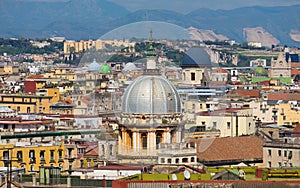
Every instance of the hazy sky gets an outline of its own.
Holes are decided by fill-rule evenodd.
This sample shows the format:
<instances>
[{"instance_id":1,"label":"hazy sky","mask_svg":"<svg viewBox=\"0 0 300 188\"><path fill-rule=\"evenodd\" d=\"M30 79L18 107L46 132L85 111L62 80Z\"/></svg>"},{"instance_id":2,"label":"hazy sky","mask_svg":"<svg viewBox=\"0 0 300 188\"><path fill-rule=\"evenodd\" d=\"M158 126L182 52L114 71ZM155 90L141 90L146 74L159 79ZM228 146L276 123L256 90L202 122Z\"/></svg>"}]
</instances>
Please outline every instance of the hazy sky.
<instances>
[{"instance_id":1,"label":"hazy sky","mask_svg":"<svg viewBox=\"0 0 300 188\"><path fill-rule=\"evenodd\" d=\"M300 4L300 0L107 0L118 4L123 6L129 10L133 11L141 9L162 9L171 10L183 13L187 13L199 8L222 9L231 9L241 7L258 5L263 6L285 6L297 4ZM68 0L22 0L25 1L70 1Z\"/></svg>"}]
</instances>

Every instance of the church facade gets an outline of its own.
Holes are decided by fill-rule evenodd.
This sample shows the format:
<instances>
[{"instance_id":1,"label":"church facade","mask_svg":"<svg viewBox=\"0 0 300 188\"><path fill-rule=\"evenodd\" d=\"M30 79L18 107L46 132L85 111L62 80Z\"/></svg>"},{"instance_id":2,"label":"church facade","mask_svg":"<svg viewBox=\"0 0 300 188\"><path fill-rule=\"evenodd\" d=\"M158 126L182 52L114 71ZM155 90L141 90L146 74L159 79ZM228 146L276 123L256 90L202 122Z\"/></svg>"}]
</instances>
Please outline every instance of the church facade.
<instances>
[{"instance_id":1,"label":"church facade","mask_svg":"<svg viewBox=\"0 0 300 188\"><path fill-rule=\"evenodd\" d=\"M291 76L291 58L286 58L286 55L284 53L280 53L277 59L275 61L272 57L271 61L271 65L269 75L269 77L274 78L279 78L281 77L286 78L290 78Z\"/></svg>"}]
</instances>

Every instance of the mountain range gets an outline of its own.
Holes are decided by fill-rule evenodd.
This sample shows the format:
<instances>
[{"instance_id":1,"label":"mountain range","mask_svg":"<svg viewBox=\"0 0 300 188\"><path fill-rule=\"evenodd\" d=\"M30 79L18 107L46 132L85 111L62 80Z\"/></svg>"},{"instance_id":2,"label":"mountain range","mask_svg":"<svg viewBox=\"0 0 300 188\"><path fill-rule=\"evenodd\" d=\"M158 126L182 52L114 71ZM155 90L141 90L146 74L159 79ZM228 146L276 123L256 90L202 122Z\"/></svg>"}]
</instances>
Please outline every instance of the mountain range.
<instances>
[{"instance_id":1,"label":"mountain range","mask_svg":"<svg viewBox=\"0 0 300 188\"><path fill-rule=\"evenodd\" d=\"M300 42L300 5L271 7L263 7L257 6L240 8L229 10L198 9L187 14L182 14L177 12L166 10L140 10L132 12L121 6L106 0L73 0L58 2L32 1L11 0L0 0L0 37L6 38L15 37L40 38L42 37L63 36L69 39L96 39L102 36L102 35L119 27L133 23L154 21L168 23L180 27L189 32L193 31L192 37L203 41L207 37L211 39L220 40L225 38L242 42L246 41L261 42L267 46L273 44L279 44L293 46L299 46ZM141 31L143 25L139 25L136 29L130 31L130 35L135 36ZM118 33L118 38L124 38L126 30ZM155 33L156 28L149 26ZM146 32L146 36L150 35Z\"/></svg>"}]
</instances>

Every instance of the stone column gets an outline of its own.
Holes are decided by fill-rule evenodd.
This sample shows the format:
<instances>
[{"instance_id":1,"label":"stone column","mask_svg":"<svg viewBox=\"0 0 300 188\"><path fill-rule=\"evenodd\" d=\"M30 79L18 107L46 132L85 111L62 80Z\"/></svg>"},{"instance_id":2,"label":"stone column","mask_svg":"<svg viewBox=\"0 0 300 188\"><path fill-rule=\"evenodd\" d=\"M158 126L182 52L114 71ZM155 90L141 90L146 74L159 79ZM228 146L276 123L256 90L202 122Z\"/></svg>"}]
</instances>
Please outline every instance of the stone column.
<instances>
[{"instance_id":1,"label":"stone column","mask_svg":"<svg viewBox=\"0 0 300 188\"><path fill-rule=\"evenodd\" d=\"M122 152L122 139L120 134L121 134L122 134L123 137L123 133L124 132L120 132L122 133L119 133L118 138L118 153L121 154Z\"/></svg>"},{"instance_id":2,"label":"stone column","mask_svg":"<svg viewBox=\"0 0 300 188\"><path fill-rule=\"evenodd\" d=\"M171 139L171 136L170 131L168 128L164 133L164 143L170 143Z\"/></svg>"},{"instance_id":3,"label":"stone column","mask_svg":"<svg viewBox=\"0 0 300 188\"><path fill-rule=\"evenodd\" d=\"M179 127L176 133L176 140L175 138L176 142L176 143L180 143L181 141L181 137L182 129L180 128Z\"/></svg>"},{"instance_id":4,"label":"stone column","mask_svg":"<svg viewBox=\"0 0 300 188\"><path fill-rule=\"evenodd\" d=\"M138 148L137 143L137 131L135 130L133 130L132 138L133 140L132 139L133 145L133 151L136 153L138 151L137 146Z\"/></svg>"},{"instance_id":5,"label":"stone column","mask_svg":"<svg viewBox=\"0 0 300 188\"><path fill-rule=\"evenodd\" d=\"M141 133L137 132L136 138L137 136L136 140L137 152L140 152L141 148Z\"/></svg>"},{"instance_id":6,"label":"stone column","mask_svg":"<svg viewBox=\"0 0 300 188\"><path fill-rule=\"evenodd\" d=\"M150 144L148 148L150 148L150 154L153 155L154 153L153 154L154 150L155 152L156 146L155 140L156 141L155 135L155 131L153 130L152 130L148 132L149 138L149 144Z\"/></svg>"}]
</instances>

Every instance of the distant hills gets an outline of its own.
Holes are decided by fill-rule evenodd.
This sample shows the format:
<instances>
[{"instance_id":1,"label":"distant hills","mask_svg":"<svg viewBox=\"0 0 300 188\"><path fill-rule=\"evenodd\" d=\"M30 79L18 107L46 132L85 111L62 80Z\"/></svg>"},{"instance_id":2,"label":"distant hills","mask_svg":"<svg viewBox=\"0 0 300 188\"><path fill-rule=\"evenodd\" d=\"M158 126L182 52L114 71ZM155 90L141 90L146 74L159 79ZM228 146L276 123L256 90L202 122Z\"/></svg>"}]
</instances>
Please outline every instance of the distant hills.
<instances>
[{"instance_id":1,"label":"distant hills","mask_svg":"<svg viewBox=\"0 0 300 188\"><path fill-rule=\"evenodd\" d=\"M181 14L176 12L163 10L139 10L132 13L123 7L105 0L71 0L67 2L36 2L17 0L0 0L0 37L8 38L11 37L25 37L32 38L58 36L64 36L68 39L96 39L108 32L114 29L127 24L144 21L158 21L172 23L187 29L192 28L191 38L202 40L209 39L222 39L226 38L235 40L239 42L247 41L262 42L267 46L273 44L282 44L299 46L300 42L300 5L273 7L248 7L229 10L221 10L199 9L186 14ZM124 29L124 32L119 33L117 37L121 38L128 35ZM131 29L130 35L134 36L141 31L138 27L134 33ZM152 28L155 33L156 28Z\"/></svg>"}]
</instances>

